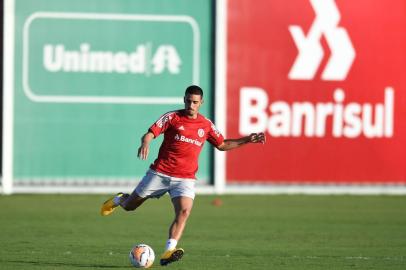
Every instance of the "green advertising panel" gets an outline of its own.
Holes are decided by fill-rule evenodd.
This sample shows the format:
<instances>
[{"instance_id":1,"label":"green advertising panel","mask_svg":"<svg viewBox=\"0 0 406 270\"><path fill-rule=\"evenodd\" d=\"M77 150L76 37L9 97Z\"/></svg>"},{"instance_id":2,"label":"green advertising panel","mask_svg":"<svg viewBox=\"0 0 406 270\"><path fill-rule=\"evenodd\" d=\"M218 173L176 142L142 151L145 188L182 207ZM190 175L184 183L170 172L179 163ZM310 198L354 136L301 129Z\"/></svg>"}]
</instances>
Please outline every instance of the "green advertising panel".
<instances>
[{"instance_id":1,"label":"green advertising panel","mask_svg":"<svg viewBox=\"0 0 406 270\"><path fill-rule=\"evenodd\" d=\"M125 182L139 180L156 157L162 137L152 143L150 158L146 161L137 160L137 150L140 144L140 138L147 130L149 126L165 112L183 107L183 92L188 85L199 84L205 91L205 103L200 112L212 118L212 57L212 32L213 2L205 0L183 1L150 0L146 1L104 0L73 1L69 0L15 0L15 43L14 134L14 158L13 173L16 182L62 182L86 181L103 183L112 179ZM198 179L203 183L210 183L212 149L206 145L201 153Z\"/></svg>"}]
</instances>

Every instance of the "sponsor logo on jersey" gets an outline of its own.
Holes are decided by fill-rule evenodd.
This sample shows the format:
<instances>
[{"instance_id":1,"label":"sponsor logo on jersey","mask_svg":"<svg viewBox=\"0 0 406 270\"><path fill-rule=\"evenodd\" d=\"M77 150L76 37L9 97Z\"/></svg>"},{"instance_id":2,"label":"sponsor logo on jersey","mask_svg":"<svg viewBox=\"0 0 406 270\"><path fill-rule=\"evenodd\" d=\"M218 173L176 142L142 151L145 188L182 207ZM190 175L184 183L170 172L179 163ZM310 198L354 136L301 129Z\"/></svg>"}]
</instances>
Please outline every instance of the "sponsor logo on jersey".
<instances>
[{"instance_id":1,"label":"sponsor logo on jersey","mask_svg":"<svg viewBox=\"0 0 406 270\"><path fill-rule=\"evenodd\" d=\"M176 134L174 138L177 141L179 141L187 143L193 144L197 146L201 147L203 143L199 141L194 139L188 138L183 135Z\"/></svg>"}]
</instances>

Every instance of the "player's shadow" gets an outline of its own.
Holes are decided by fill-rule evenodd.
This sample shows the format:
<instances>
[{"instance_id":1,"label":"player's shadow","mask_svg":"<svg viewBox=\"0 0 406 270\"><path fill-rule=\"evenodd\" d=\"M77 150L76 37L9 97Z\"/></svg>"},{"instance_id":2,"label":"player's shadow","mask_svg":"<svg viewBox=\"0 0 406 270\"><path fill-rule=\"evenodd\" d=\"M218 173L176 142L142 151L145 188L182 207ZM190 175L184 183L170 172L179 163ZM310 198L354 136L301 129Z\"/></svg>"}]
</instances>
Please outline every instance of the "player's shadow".
<instances>
[{"instance_id":1,"label":"player's shadow","mask_svg":"<svg viewBox=\"0 0 406 270\"><path fill-rule=\"evenodd\" d=\"M96 264L86 264L82 263L66 262L45 262L35 261L15 260L0 260L0 262L6 263L10 263L23 264L34 266L70 266L74 267L83 268L98 269L96 268L107 269L111 268L118 269L126 269L130 267L127 265L118 266L116 265Z\"/></svg>"}]
</instances>

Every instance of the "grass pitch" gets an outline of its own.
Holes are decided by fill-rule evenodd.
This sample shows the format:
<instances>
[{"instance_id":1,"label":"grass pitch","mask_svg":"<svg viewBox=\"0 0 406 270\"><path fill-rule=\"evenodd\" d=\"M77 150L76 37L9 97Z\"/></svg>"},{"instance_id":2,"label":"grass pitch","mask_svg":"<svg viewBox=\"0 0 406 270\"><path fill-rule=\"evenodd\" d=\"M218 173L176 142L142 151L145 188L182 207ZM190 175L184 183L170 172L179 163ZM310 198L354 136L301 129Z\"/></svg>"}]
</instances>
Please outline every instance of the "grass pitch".
<instances>
[{"instance_id":1,"label":"grass pitch","mask_svg":"<svg viewBox=\"0 0 406 270\"><path fill-rule=\"evenodd\" d=\"M338 269L402 269L406 269L406 196L264 196L221 196L223 206L214 206L210 203L216 197L198 195L187 227L179 246L185 248L185 255L181 261L170 265L168 269ZM100 217L99 212L100 205L109 196L103 195L15 195L0 197L1 214L0 219L0 269L131 269L127 255L135 243L146 243L152 246L158 256L152 268L161 269L159 258L167 238L167 231L173 217L173 210L168 196L155 200L148 200L137 212L125 212L120 209L108 217Z\"/></svg>"}]
</instances>

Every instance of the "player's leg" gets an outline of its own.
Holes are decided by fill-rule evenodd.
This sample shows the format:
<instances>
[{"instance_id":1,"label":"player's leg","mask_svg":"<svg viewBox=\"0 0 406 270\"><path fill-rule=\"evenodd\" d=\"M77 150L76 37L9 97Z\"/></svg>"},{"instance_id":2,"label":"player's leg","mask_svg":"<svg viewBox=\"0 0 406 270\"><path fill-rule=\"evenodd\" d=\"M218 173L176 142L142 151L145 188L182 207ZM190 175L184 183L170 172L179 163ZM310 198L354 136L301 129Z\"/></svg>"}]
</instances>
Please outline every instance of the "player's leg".
<instances>
[{"instance_id":1,"label":"player's leg","mask_svg":"<svg viewBox=\"0 0 406 270\"><path fill-rule=\"evenodd\" d=\"M182 248L177 248L176 246L182 235L186 225L186 223L191 212L193 204L193 199L186 197L176 197L172 199L175 212L175 217L169 229L169 238L166 244L166 249L164 253L161 257L160 264L162 265L166 265L172 262L180 260L182 258L184 251Z\"/></svg>"},{"instance_id":2,"label":"player's leg","mask_svg":"<svg viewBox=\"0 0 406 270\"><path fill-rule=\"evenodd\" d=\"M148 198L149 197L140 197L136 191L136 188L132 193L132 194L123 199L119 201L119 205L125 210L128 211L132 211L136 209L145 202Z\"/></svg>"},{"instance_id":3,"label":"player's leg","mask_svg":"<svg viewBox=\"0 0 406 270\"><path fill-rule=\"evenodd\" d=\"M174 239L178 241L181 237L183 233L185 227L193 206L193 199L192 199L188 197L176 197L172 199L172 201L175 212L175 218L170 227L169 232L169 237L170 239Z\"/></svg>"},{"instance_id":4,"label":"player's leg","mask_svg":"<svg viewBox=\"0 0 406 270\"><path fill-rule=\"evenodd\" d=\"M132 192L131 196L130 194L122 193L121 192L110 198L106 201L103 204L101 210L101 215L104 216L110 215L118 206L121 206L124 210L128 211L132 211L134 210L144 203L148 198L149 197L140 197L137 192L137 188Z\"/></svg>"},{"instance_id":5,"label":"player's leg","mask_svg":"<svg viewBox=\"0 0 406 270\"><path fill-rule=\"evenodd\" d=\"M154 197L158 198L168 191L169 185L169 181L165 181L165 179L161 176L156 174L156 172L149 170L134 190L131 195L122 193L119 193L105 202L102 206L101 211L101 215L105 216L110 214L120 205L124 210L128 211L132 211L136 209L141 205L149 198Z\"/></svg>"},{"instance_id":6,"label":"player's leg","mask_svg":"<svg viewBox=\"0 0 406 270\"><path fill-rule=\"evenodd\" d=\"M160 262L161 265L166 265L172 262L180 260L182 258L184 251L182 248L177 248L176 246L182 235L193 206L193 202L195 194L194 187L194 181L187 180L183 181L176 181L172 182L173 188L169 191L172 198L172 203L174 207L175 217L169 229L169 238L166 244L166 251L162 254Z\"/></svg>"}]
</instances>

